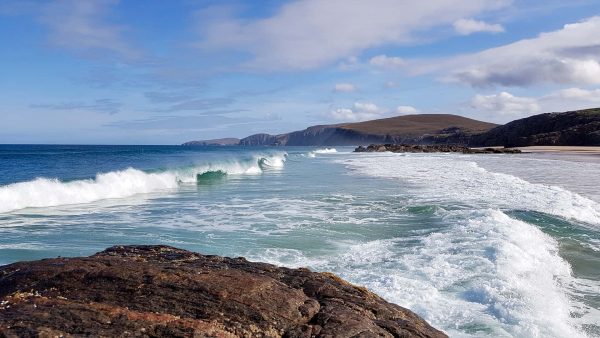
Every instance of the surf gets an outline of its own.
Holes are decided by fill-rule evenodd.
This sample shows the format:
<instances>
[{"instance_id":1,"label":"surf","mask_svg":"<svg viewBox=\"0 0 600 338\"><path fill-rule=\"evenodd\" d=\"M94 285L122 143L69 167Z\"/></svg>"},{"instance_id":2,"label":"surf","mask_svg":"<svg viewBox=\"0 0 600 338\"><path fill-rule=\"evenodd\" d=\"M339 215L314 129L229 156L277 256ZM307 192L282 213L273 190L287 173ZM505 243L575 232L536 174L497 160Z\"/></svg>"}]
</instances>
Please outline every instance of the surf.
<instances>
[{"instance_id":1,"label":"surf","mask_svg":"<svg viewBox=\"0 0 600 338\"><path fill-rule=\"evenodd\" d=\"M41 177L30 181L14 183L0 187L0 214L28 208L44 208L65 205L90 203L107 199L116 199L129 197L140 194L158 193L177 190L181 184L203 184L220 179L228 175L259 175L268 170L275 168L280 169L284 167L287 154L256 155L247 160L233 160L206 164L185 168L179 168L157 172L149 172L133 168L102 173L98 173L94 178L70 181L63 181L57 178L47 178Z\"/></svg>"},{"instance_id":2,"label":"surf","mask_svg":"<svg viewBox=\"0 0 600 338\"><path fill-rule=\"evenodd\" d=\"M427 200L434 199L444 203L461 203L477 208L486 208L493 206L503 209L536 211L576 221L593 228L600 229L600 204L586 197L557 186L529 182L512 175L488 171L469 159L442 155L434 156L399 156L395 154L375 154L339 161L350 168L369 176L395 179L408 184L411 188L419 191L420 199Z\"/></svg>"},{"instance_id":3,"label":"surf","mask_svg":"<svg viewBox=\"0 0 600 338\"><path fill-rule=\"evenodd\" d=\"M322 149L318 149L307 153L306 156L310 158L315 158L317 154L333 154L337 153L337 149L333 148L324 148Z\"/></svg>"}]
</instances>

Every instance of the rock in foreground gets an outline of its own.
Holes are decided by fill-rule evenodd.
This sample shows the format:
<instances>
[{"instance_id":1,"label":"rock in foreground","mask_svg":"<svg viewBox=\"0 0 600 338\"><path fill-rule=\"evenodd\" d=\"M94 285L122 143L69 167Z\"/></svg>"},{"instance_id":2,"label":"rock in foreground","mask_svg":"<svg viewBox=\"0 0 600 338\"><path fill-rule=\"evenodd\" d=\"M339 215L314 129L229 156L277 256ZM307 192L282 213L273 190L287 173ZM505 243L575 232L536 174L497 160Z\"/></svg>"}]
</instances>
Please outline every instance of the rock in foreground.
<instances>
[{"instance_id":1,"label":"rock in foreground","mask_svg":"<svg viewBox=\"0 0 600 338\"><path fill-rule=\"evenodd\" d=\"M360 146L355 149L354 152L384 152L407 153L432 153L436 152L451 153L476 154L484 154L521 153L521 150L508 148L472 148L456 145L417 145L395 144L372 144L367 147Z\"/></svg>"},{"instance_id":2,"label":"rock in foreground","mask_svg":"<svg viewBox=\"0 0 600 338\"><path fill-rule=\"evenodd\" d=\"M304 269L288 269L262 263L253 263L241 258L234 259L215 256L206 256L166 246L117 246L89 257L48 259L31 262L22 262L0 267L0 336L127 336L150 337L166 336L187 337L225 337L248 336L275 337L447 337L409 310L387 302L364 288L354 286L329 273L317 273Z\"/></svg>"}]
</instances>

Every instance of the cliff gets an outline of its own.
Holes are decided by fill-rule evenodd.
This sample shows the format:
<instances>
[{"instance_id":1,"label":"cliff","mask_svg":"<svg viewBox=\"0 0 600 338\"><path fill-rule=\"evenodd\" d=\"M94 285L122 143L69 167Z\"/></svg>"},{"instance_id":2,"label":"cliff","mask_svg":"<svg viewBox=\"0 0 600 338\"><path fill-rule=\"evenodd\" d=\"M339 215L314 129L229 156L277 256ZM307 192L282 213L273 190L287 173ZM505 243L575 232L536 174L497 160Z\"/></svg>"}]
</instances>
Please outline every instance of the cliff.
<instances>
[{"instance_id":1,"label":"cliff","mask_svg":"<svg viewBox=\"0 0 600 338\"><path fill-rule=\"evenodd\" d=\"M447 337L443 333L433 328L411 311L390 303L365 289L348 283L332 274L311 272L307 269L288 269L262 263L254 263L241 258L228 258L202 255L166 246L116 246L89 257L47 259L30 262L22 262L0 267L0 336L13 337L87 336L192 337L401 337Z\"/></svg>"},{"instance_id":2,"label":"cliff","mask_svg":"<svg viewBox=\"0 0 600 338\"><path fill-rule=\"evenodd\" d=\"M471 138L469 144L473 146L504 146L508 147L531 146L600 146L600 108L558 113L548 113L536 115L513 121Z\"/></svg>"}]
</instances>

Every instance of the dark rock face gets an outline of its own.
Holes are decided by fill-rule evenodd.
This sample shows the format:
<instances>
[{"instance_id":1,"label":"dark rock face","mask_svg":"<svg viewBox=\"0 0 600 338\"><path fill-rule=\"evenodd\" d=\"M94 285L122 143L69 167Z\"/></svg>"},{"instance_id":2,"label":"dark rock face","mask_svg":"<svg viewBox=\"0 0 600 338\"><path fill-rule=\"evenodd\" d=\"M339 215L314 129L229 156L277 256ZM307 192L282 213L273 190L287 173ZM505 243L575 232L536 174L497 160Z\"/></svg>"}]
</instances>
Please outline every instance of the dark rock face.
<instances>
[{"instance_id":1,"label":"dark rock face","mask_svg":"<svg viewBox=\"0 0 600 338\"><path fill-rule=\"evenodd\" d=\"M354 152L384 152L407 153L429 153L440 152L447 153L452 152L452 153L475 154L497 154L508 153L510 154L521 153L520 149L500 148L483 148L477 149L456 145L418 145L396 144L373 144L366 147L360 146L355 149Z\"/></svg>"},{"instance_id":2,"label":"dark rock face","mask_svg":"<svg viewBox=\"0 0 600 338\"><path fill-rule=\"evenodd\" d=\"M0 337L64 336L215 337L447 337L412 312L384 300L363 288L352 285L329 273L317 273L304 269L289 269L261 263L251 263L242 258L235 259L202 255L166 246L117 246L86 258L60 258L29 262L22 262L0 267Z\"/></svg>"},{"instance_id":3,"label":"dark rock face","mask_svg":"<svg viewBox=\"0 0 600 338\"><path fill-rule=\"evenodd\" d=\"M240 140L239 145L244 146L255 146L274 145L278 145L277 138L276 136L271 135L263 133L261 134L257 134L249 136Z\"/></svg>"},{"instance_id":4,"label":"dark rock face","mask_svg":"<svg viewBox=\"0 0 600 338\"><path fill-rule=\"evenodd\" d=\"M522 119L513 121L505 125L497 127L487 132L472 138L469 144L473 146L504 146L508 147L529 146L600 146L600 108L560 113L549 113L537 115Z\"/></svg>"}]
</instances>

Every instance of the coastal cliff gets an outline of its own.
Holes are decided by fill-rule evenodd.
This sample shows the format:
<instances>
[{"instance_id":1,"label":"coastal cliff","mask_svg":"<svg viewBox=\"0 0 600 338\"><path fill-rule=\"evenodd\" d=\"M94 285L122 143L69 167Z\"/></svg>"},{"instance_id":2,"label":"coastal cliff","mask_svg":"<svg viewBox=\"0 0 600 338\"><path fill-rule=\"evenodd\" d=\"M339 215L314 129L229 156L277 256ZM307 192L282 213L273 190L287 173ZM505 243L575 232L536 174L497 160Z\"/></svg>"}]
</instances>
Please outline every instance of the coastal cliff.
<instances>
[{"instance_id":1,"label":"coastal cliff","mask_svg":"<svg viewBox=\"0 0 600 338\"><path fill-rule=\"evenodd\" d=\"M469 143L473 146L499 146L512 147L535 146L600 146L600 108L558 113L548 113L536 115L513 121L490 130L480 135L474 136Z\"/></svg>"},{"instance_id":2,"label":"coastal cliff","mask_svg":"<svg viewBox=\"0 0 600 338\"><path fill-rule=\"evenodd\" d=\"M128 336L151 337L169 336L178 337L284 337L447 337L409 310L388 302L365 289L348 283L333 274L312 272L307 269L289 269L245 260L203 255L167 246L115 246L90 257L45 259L39 261L14 263L0 268L0 336Z\"/></svg>"}]
</instances>

